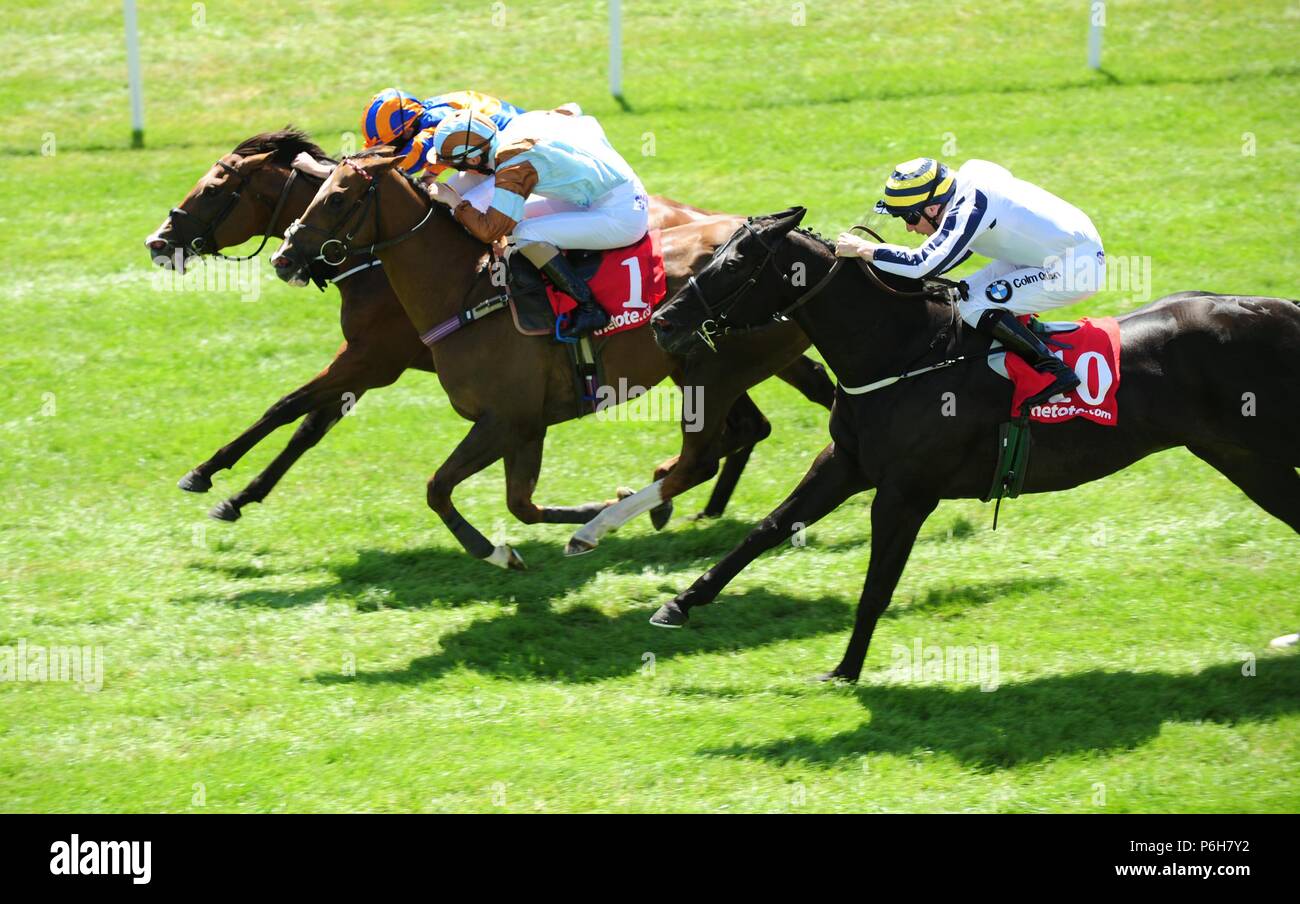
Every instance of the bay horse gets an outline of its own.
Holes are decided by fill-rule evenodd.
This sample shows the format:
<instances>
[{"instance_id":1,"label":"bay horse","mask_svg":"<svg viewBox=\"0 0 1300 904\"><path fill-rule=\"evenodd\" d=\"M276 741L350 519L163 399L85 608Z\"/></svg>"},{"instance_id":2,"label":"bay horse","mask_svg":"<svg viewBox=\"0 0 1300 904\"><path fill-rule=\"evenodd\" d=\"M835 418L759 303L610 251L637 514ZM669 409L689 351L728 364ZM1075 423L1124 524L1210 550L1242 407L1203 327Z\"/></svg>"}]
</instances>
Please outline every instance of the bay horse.
<instances>
[{"instance_id":1,"label":"bay horse","mask_svg":"<svg viewBox=\"0 0 1300 904\"><path fill-rule=\"evenodd\" d=\"M691 285L655 312L651 326L662 347L680 355L716 342L721 352L727 336L762 332L775 316L790 317L802 327L839 379L828 444L790 496L758 525L735 549L654 614L652 624L670 628L684 624L691 609L709 603L755 557L792 536L792 525L815 523L851 496L873 487L870 562L847 651L826 679L858 680L876 622L888 605L922 524L941 499L983 498L994 472L996 426L1009 419L1012 385L986 366L989 340L969 331L955 345L962 360L866 393L867 385L940 363L934 339L956 321L950 297L902 298L895 291L924 291L916 282L891 277L879 286L856 265L837 267L833 247L816 234L796 229L806 211L799 207L752 220L725 243ZM1034 428L1025 492L1060 491L1111 474L1156 451L1183 446L1218 470L1264 510L1300 532L1300 303L1285 299L1184 291L1118 317L1121 340L1118 422L1105 427L1080 418ZM792 287L787 276L797 264L807 268L807 289ZM957 393L956 411L943 409L946 393Z\"/></svg>"},{"instance_id":2,"label":"bay horse","mask_svg":"<svg viewBox=\"0 0 1300 904\"><path fill-rule=\"evenodd\" d=\"M577 417L579 402L568 351L549 338L522 335L504 312L466 322L467 313L488 299L501 297L488 247L469 234L453 217L401 174L390 148L345 159L324 183L271 262L284 281L304 281L307 266L329 248L328 258L368 250L377 254L405 312L420 335L429 337L437 374L455 410L474 426L427 483L427 502L470 555L504 567L523 567L516 552L507 545L495 546L456 509L451 495L458 484L501 458L505 461L508 510L523 523L585 523L610 503L542 508L533 502L547 427ZM659 465L654 484L668 489L651 504L640 504L639 512L665 513L673 496L714 476L721 458L739 454L741 462L772 428L745 391L799 359L809 340L792 322L763 334L695 370L660 350L647 328L624 331L602 339L606 386L654 387L669 375L704 401L699 430L684 431L680 455ZM675 291L735 229L741 218L721 215L663 231L661 238L669 291Z\"/></svg>"},{"instance_id":3,"label":"bay horse","mask_svg":"<svg viewBox=\"0 0 1300 904\"><path fill-rule=\"evenodd\" d=\"M188 492L207 493L217 472L228 469L277 428L304 419L283 450L243 489L214 506L208 514L222 521L237 521L246 505L262 501L300 457L319 442L366 392L392 384L409 368L434 373L434 359L405 314L377 260L360 254L336 266L314 261L311 276L318 285L335 284L339 290L343 342L325 368L306 383L276 401L256 422L182 477L177 485ZM192 257L213 255L257 237L279 236L305 209L322 182L318 176L292 166L299 153L332 166L335 162L303 132L289 127L249 137L212 166L144 242L153 262L164 267L182 266ZM833 389L821 365L802 356L778 375L811 400L829 408ZM667 198L651 196L650 219L659 229L706 219L714 214ZM703 514L711 517L722 514L744 463L738 455L730 457Z\"/></svg>"}]
</instances>

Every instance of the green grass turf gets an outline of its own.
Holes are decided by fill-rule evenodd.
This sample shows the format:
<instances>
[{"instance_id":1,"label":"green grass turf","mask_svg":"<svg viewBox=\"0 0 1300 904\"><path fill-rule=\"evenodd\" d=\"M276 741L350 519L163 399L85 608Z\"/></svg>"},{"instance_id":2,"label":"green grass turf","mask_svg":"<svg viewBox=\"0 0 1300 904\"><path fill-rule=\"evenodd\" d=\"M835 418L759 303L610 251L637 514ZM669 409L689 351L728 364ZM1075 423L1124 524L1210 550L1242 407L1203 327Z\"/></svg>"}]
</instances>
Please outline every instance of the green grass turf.
<instances>
[{"instance_id":1,"label":"green grass turf","mask_svg":"<svg viewBox=\"0 0 1300 904\"><path fill-rule=\"evenodd\" d=\"M288 438L280 431L201 497L179 493L173 482L325 363L338 341L335 294L288 288L264 271L257 302L230 292L158 292L140 242L214 158L251 133L295 122L338 151L371 91L395 82L421 94L473 86L532 107L579 99L657 192L713 208L759 213L804 203L810 224L831 234L863 216L893 162L921 154L991 158L1083 206L1098 224L1110 255L1150 257L1154 297L1186 288L1297 295L1298 13L1289 2L1112 2L1102 74L1085 69L1085 4L807 3L805 26L791 25L791 3L626 3L626 111L604 95L604 4L511 2L499 28L486 2L449 3L434 17L423 2L370 3L208 3L200 26L190 3L141 3L148 149L130 151L120 4L7 3L11 53L0 75L0 307L7 337L0 361L0 643L102 645L106 678L98 693L64 683L0 682L0 809L15 810L1295 811L1300 803L1300 659L1264 649L1269 637L1300 627L1296 536L1185 451L1165 452L1098 484L1009 503L994 535L988 506L945 502L925 526L857 689L808 682L839 659L867 561L869 495L852 500L793 545L761 558L683 632L653 631L646 617L727 550L787 493L826 440L824 415L777 382L756 391L776 430L755 454L726 519L706 524L678 520L657 536L642 518L581 559L561 556L567 529L509 521L499 465L461 486L457 504L473 522L516 543L531 571L507 575L464 556L424 504L424 482L466 430L429 375L414 374L371 396L237 525L209 522L204 511L252 477ZM537 499L571 505L638 484L677 446L673 424L577 423L553 429ZM891 667L919 639L926 647L997 646L1000 686L911 680ZM1067 312L1115 314L1136 304L1126 292L1107 291ZM701 507L705 489L678 500L681 515Z\"/></svg>"}]
</instances>

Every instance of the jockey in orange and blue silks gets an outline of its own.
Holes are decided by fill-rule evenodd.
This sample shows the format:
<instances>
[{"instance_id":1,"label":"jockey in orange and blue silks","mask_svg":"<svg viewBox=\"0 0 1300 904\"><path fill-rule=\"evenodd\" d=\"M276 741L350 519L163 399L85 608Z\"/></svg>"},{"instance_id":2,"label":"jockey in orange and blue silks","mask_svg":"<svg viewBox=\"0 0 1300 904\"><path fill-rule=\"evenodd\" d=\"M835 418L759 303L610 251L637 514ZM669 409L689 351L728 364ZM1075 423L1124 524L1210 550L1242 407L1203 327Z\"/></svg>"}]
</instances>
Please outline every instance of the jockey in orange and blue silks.
<instances>
[{"instance_id":1,"label":"jockey in orange and blue silks","mask_svg":"<svg viewBox=\"0 0 1300 904\"><path fill-rule=\"evenodd\" d=\"M423 101L397 88L387 88L375 94L362 116L361 124L366 148L391 144L403 159L400 166L406 175L435 177L448 168L430 157L434 132L444 118L457 110L470 109L488 118L500 128L505 128L524 109L494 97L474 91L459 91L436 96Z\"/></svg>"}]
</instances>

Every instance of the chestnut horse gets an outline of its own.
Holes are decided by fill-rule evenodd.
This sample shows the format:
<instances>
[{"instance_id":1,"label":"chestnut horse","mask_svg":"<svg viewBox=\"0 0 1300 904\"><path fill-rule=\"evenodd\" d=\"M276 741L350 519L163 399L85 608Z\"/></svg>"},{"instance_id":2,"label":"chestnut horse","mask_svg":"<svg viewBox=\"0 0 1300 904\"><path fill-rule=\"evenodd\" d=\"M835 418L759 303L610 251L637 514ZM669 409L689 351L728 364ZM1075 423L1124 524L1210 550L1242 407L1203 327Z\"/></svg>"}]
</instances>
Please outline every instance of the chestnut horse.
<instances>
[{"instance_id":1,"label":"chestnut horse","mask_svg":"<svg viewBox=\"0 0 1300 904\"><path fill-rule=\"evenodd\" d=\"M454 408L474 426L428 482L427 502L470 555L505 567L523 567L510 546L494 546L458 512L451 498L456 485L504 457L509 511L524 523L585 523L609 503L570 508L540 508L533 501L548 426L574 418L579 407L572 366L565 347L548 338L521 335L507 313L485 316L434 340L477 304L499 295L489 263L489 247L468 234L448 213L402 176L390 149L343 160L324 184L272 260L281 279L300 283L328 240L330 260L346 253L375 251L415 330L429 338L437 373ZM745 390L796 361L809 343L796 325L788 324L703 361L699 369L661 351L645 328L609 335L601 344L607 384L652 387L670 375L704 402L699 431L685 431L680 456L659 465L654 484L664 489L652 505L639 505L638 512L665 510L673 496L713 476L724 456L747 452L770 432L770 426ZM740 218L719 215L661 233L669 291L676 291L734 230Z\"/></svg>"},{"instance_id":2,"label":"chestnut horse","mask_svg":"<svg viewBox=\"0 0 1300 904\"><path fill-rule=\"evenodd\" d=\"M813 233L795 229L805 210L796 208L752 221L725 244L697 277L692 292L679 294L655 313L651 326L662 346L680 354L708 344L717 333L761 333L778 316L798 321L840 379L831 420L831 440L796 489L733 551L653 615L651 624L679 628L691 609L709 603L755 557L790 537L793 525L814 523L856 493L875 487L871 510L871 557L851 637L842 660L825 678L857 681L878 618L886 610L921 526L941 499L983 498L994 473L996 425L1009 417L1012 386L985 365L990 340L970 330L949 354L934 341L954 323L951 302L898 297L890 288L918 294L918 283L888 276L884 291L855 266L837 265L833 247ZM1184 291L1118 317L1122 344L1118 422L1105 427L1080 418L1034 428L1024 492L1061 491L1111 474L1155 452L1182 446L1221 472L1261 508L1300 532L1300 305L1288 299ZM801 265L812 289L793 289L783 275ZM956 390L962 401L949 416L939 402Z\"/></svg>"},{"instance_id":3,"label":"chestnut horse","mask_svg":"<svg viewBox=\"0 0 1300 904\"><path fill-rule=\"evenodd\" d=\"M311 272L318 284L337 283L341 302L340 319L344 340L333 359L317 376L275 402L254 424L184 476L178 487L191 492L208 492L214 473L230 468L275 429L304 418L284 449L247 486L210 510L211 517L235 522L247 504L262 501L300 456L315 445L367 391L392 384L407 368L434 372L433 359L401 307L376 259L359 255L337 266L315 261ZM169 268L199 255L217 255L254 237L279 235L304 211L320 185L319 177L292 168L292 162L301 152L329 165L335 163L301 131L288 128L251 137L211 167L145 243L153 262ZM779 374L811 400L829 408L834 390L821 365L802 357ZM696 221L712 214L656 195L651 198L650 218L660 229ZM739 455L729 458L704 514L721 515L744 463Z\"/></svg>"}]
</instances>

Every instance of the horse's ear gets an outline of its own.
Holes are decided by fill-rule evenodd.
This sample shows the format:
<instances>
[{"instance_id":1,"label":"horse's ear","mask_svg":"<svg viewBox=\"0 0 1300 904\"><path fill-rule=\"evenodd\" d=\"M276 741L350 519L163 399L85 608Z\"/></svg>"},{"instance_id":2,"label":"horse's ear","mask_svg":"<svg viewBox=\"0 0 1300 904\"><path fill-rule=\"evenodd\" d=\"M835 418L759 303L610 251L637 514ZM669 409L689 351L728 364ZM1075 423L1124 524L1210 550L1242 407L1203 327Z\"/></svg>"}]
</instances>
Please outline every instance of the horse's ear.
<instances>
[{"instance_id":1,"label":"horse's ear","mask_svg":"<svg viewBox=\"0 0 1300 904\"><path fill-rule=\"evenodd\" d=\"M762 217L765 222L761 229L765 234L783 236L793 229L798 226L807 212L806 208L799 206L794 206L786 210Z\"/></svg>"},{"instance_id":2,"label":"horse's ear","mask_svg":"<svg viewBox=\"0 0 1300 904\"><path fill-rule=\"evenodd\" d=\"M372 157L367 160L364 165L364 169L373 176L379 176L387 173L399 165L405 157L398 155L392 156L382 156Z\"/></svg>"},{"instance_id":3,"label":"horse's ear","mask_svg":"<svg viewBox=\"0 0 1300 904\"><path fill-rule=\"evenodd\" d=\"M250 155L241 157L237 168L244 173L249 173L259 169L277 152L273 151L269 151L263 153Z\"/></svg>"}]
</instances>

